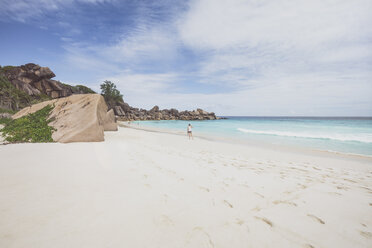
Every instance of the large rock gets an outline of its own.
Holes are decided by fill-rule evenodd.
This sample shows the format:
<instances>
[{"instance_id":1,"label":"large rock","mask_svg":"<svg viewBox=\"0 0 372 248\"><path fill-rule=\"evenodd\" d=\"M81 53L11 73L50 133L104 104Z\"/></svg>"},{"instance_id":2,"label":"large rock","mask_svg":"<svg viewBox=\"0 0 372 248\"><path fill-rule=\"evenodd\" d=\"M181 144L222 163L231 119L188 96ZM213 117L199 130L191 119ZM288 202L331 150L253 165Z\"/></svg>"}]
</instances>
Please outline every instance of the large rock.
<instances>
[{"instance_id":1,"label":"large rock","mask_svg":"<svg viewBox=\"0 0 372 248\"><path fill-rule=\"evenodd\" d=\"M73 94L73 90L71 86L65 85L55 80L50 79L56 76L48 67L41 67L38 65L31 63L29 63L24 65L20 66L7 67L3 73L12 84L17 88L25 92L29 95L33 96L43 94L45 94L53 98L65 97Z\"/></svg>"},{"instance_id":2,"label":"large rock","mask_svg":"<svg viewBox=\"0 0 372 248\"><path fill-rule=\"evenodd\" d=\"M115 122L115 117L112 110L107 113L107 106L102 96L97 94L81 94L47 101L27 107L16 113L12 118L16 119L28 114L33 113L48 105L53 105L54 107L49 118L55 119L49 124L58 130L53 133L52 137L54 141L63 143L74 142L89 142L104 141L104 131L108 131L117 130L117 126Z\"/></svg>"},{"instance_id":3,"label":"large rock","mask_svg":"<svg viewBox=\"0 0 372 248\"><path fill-rule=\"evenodd\" d=\"M115 106L114 109L113 108L115 114L119 116L124 116L125 114L125 113L121 107L122 106Z\"/></svg>"},{"instance_id":4,"label":"large rock","mask_svg":"<svg viewBox=\"0 0 372 248\"><path fill-rule=\"evenodd\" d=\"M104 124L104 131L117 131L118 129L115 116L113 109L110 109L106 114Z\"/></svg>"},{"instance_id":5,"label":"large rock","mask_svg":"<svg viewBox=\"0 0 372 248\"><path fill-rule=\"evenodd\" d=\"M154 106L149 112L153 112L151 113L158 112L159 111L159 107L158 106Z\"/></svg>"}]
</instances>

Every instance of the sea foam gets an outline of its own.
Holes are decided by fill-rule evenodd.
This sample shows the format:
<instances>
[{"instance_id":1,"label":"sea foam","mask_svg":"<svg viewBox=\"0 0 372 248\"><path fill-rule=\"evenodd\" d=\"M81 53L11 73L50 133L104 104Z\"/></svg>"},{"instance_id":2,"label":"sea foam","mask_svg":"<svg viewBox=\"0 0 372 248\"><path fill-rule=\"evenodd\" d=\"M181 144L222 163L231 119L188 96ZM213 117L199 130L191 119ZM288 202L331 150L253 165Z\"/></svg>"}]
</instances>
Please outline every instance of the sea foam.
<instances>
[{"instance_id":1,"label":"sea foam","mask_svg":"<svg viewBox=\"0 0 372 248\"><path fill-rule=\"evenodd\" d=\"M296 137L301 138L323 139L335 140L342 141L353 141L367 143L372 143L372 135L363 133L359 134L328 134L324 133L318 134L314 133L294 132L285 131L265 130L254 130L242 128L236 128L241 132L255 134L275 135L276 136Z\"/></svg>"}]
</instances>

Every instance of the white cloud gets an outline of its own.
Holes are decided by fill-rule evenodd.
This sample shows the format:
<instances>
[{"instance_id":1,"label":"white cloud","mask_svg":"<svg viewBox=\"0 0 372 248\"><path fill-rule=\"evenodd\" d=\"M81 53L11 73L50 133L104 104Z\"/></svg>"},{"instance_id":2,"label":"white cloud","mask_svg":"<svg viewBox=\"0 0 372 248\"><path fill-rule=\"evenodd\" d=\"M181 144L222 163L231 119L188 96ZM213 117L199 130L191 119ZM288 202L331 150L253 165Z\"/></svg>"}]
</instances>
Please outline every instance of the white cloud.
<instances>
[{"instance_id":1,"label":"white cloud","mask_svg":"<svg viewBox=\"0 0 372 248\"><path fill-rule=\"evenodd\" d=\"M135 30L128 34L122 36L116 44L109 46L107 46L100 50L100 54L105 57L110 56L112 61L123 62L129 62L134 63L149 60L172 60L175 54L176 54L177 44L175 37L170 34L169 30L165 30L165 27L159 27L156 23L153 27L146 26L136 27Z\"/></svg>"},{"instance_id":2,"label":"white cloud","mask_svg":"<svg viewBox=\"0 0 372 248\"><path fill-rule=\"evenodd\" d=\"M190 2L187 9L178 8L170 1L163 0L150 3L139 1L142 6L130 29L126 26L122 33L116 34L115 42L100 44L73 43L71 39L65 37L66 59L71 66L90 74L100 81L106 79L114 81L131 105L148 108L156 104L163 108L177 107L181 109L201 107L225 115L372 115L372 73L371 69L372 57L372 2L368 0L297 0L195 0ZM16 1L5 13L16 13L14 17L23 20L47 10L53 10L62 6L62 1L44 0L45 5L36 8L35 1ZM225 86L231 90L219 93L185 93L178 89L187 87L184 79L187 75L195 84L201 83L210 87L217 86ZM185 68L195 62L189 71L182 70L181 57L185 63ZM166 6L172 6L171 10L164 10ZM31 11L18 11L29 7ZM94 4L102 1L87 1ZM182 50L187 50L188 54L183 54ZM192 61L186 56L194 56Z\"/></svg>"},{"instance_id":3,"label":"white cloud","mask_svg":"<svg viewBox=\"0 0 372 248\"><path fill-rule=\"evenodd\" d=\"M68 6L74 3L78 2L90 4L93 4L109 2L114 2L117 0L0 0L0 19L6 20L10 19L22 22L25 22L30 19L38 17L45 13L59 10L61 7Z\"/></svg>"},{"instance_id":4,"label":"white cloud","mask_svg":"<svg viewBox=\"0 0 372 248\"><path fill-rule=\"evenodd\" d=\"M190 10L179 23L180 33L185 43L196 48L219 49L232 48L236 46L252 47L275 44L281 44L281 48L304 47L314 46L342 39L349 41L359 37L361 33L370 32L371 11L372 5L371 1L365 0L346 1L342 0L316 0L312 1L302 0L295 1L287 0L276 1L268 0L257 1L235 0L203 0L199 1L191 1Z\"/></svg>"},{"instance_id":5,"label":"white cloud","mask_svg":"<svg viewBox=\"0 0 372 248\"><path fill-rule=\"evenodd\" d=\"M147 96L149 96L170 90L173 86L173 82L177 79L177 75L173 74L158 73L150 74L137 74L128 70L120 74L113 77L110 77L107 79L113 82L121 89L126 89L123 91L130 99L130 95L136 96L140 94L144 94Z\"/></svg>"}]
</instances>

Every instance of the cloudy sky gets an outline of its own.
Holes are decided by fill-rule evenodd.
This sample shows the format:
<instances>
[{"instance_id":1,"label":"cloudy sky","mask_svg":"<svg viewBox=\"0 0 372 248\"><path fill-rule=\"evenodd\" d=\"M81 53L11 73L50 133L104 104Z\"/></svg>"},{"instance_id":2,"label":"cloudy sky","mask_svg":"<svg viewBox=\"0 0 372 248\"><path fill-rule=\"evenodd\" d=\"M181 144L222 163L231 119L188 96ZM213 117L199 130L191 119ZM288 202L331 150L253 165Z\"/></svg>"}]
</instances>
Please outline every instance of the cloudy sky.
<instances>
[{"instance_id":1,"label":"cloudy sky","mask_svg":"<svg viewBox=\"0 0 372 248\"><path fill-rule=\"evenodd\" d=\"M193 109L199 107L215 112L220 115L246 115L363 116L372 116L372 0L362 0L183 0L17 0L0 0L0 65L18 65L31 62L50 67L57 75L56 79L71 84L86 84L98 92L100 83L105 79L113 81L124 95L124 100L132 106L150 108L155 104L163 108Z\"/></svg>"}]
</instances>

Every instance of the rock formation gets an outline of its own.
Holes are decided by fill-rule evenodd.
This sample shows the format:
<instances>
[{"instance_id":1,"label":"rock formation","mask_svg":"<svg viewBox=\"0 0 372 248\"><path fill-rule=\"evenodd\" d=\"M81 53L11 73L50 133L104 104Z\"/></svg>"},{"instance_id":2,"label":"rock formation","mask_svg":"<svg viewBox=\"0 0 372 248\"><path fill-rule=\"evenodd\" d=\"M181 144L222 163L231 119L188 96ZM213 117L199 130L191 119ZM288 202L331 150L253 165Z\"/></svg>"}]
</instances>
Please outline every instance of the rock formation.
<instances>
[{"instance_id":1,"label":"rock formation","mask_svg":"<svg viewBox=\"0 0 372 248\"><path fill-rule=\"evenodd\" d=\"M49 124L57 130L53 133L52 137L54 141L63 143L76 142L89 142L104 141L104 131L112 131L117 130L117 126L114 114L112 110L107 112L107 106L102 96L98 94L79 94L57 99L55 99L39 103L25 108L13 115L12 118L16 119L28 114L35 112L50 104L50 105L54 106L50 116L54 120Z\"/></svg>"},{"instance_id":2,"label":"rock formation","mask_svg":"<svg viewBox=\"0 0 372 248\"><path fill-rule=\"evenodd\" d=\"M131 107L125 103L125 111L122 107L120 103L114 108L115 114L120 118L118 119L123 121L146 120L211 120L220 119L213 112L209 112L199 109L192 111L182 111L180 112L176 109L166 109L160 110L158 106L154 106L151 110L147 110L135 108Z\"/></svg>"},{"instance_id":3,"label":"rock formation","mask_svg":"<svg viewBox=\"0 0 372 248\"><path fill-rule=\"evenodd\" d=\"M66 97L73 94L72 87L63 84L57 81L50 79L56 76L48 67L41 67L38 65L32 63L28 63L28 64L20 66L16 66L6 67L3 73L8 80L17 88L27 93L28 95L33 96L43 94L47 95L52 98Z\"/></svg>"}]
</instances>

